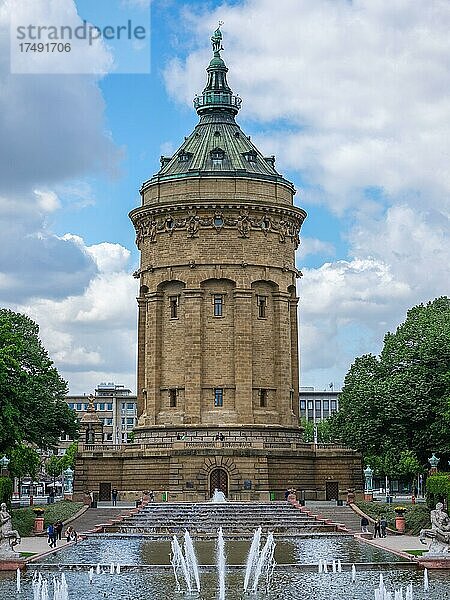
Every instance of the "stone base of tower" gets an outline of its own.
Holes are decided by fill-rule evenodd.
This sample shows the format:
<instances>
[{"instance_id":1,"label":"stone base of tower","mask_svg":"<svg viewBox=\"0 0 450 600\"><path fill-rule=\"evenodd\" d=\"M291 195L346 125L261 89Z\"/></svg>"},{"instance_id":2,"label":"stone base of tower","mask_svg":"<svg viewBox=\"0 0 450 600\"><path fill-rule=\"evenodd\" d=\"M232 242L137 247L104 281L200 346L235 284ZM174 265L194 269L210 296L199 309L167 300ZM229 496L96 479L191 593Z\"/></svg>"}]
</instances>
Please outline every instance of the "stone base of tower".
<instances>
[{"instance_id":1,"label":"stone base of tower","mask_svg":"<svg viewBox=\"0 0 450 600\"><path fill-rule=\"evenodd\" d=\"M124 445L81 445L75 468L74 495L81 498L86 491L100 492L100 500L108 500L108 489L117 488L123 498L133 499L141 496L143 491L154 490L157 500L180 501L204 501L210 498L215 488L221 488L230 500L264 501L270 499L283 499L286 488L294 488L306 499L332 499L345 498L349 489L362 491L362 473L361 456L355 451L334 445L303 443L299 429L265 428L250 429L243 427L221 429L195 428L188 430L147 429L137 434L143 442Z\"/></svg>"}]
</instances>

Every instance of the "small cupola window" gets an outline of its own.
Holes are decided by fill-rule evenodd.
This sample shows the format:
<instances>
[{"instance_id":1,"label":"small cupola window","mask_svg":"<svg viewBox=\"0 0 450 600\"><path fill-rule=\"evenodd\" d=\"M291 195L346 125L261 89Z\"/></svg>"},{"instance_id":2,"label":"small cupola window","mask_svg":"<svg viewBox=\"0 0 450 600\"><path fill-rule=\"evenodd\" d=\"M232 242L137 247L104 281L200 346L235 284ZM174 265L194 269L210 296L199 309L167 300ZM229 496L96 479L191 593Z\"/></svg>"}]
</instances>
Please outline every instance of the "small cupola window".
<instances>
[{"instance_id":1,"label":"small cupola window","mask_svg":"<svg viewBox=\"0 0 450 600\"><path fill-rule=\"evenodd\" d=\"M181 164L182 161L184 163L189 162L192 156L192 153L181 150L178 155L178 160Z\"/></svg>"},{"instance_id":2,"label":"small cupola window","mask_svg":"<svg viewBox=\"0 0 450 600\"><path fill-rule=\"evenodd\" d=\"M224 161L225 154L224 150L218 147L217 147L212 150L211 150L210 154L213 166L221 166L223 163L223 159Z\"/></svg>"},{"instance_id":3,"label":"small cupola window","mask_svg":"<svg viewBox=\"0 0 450 600\"><path fill-rule=\"evenodd\" d=\"M256 163L257 159L257 155L256 151L252 150L244 153L243 154L243 155L246 161L250 163Z\"/></svg>"}]
</instances>

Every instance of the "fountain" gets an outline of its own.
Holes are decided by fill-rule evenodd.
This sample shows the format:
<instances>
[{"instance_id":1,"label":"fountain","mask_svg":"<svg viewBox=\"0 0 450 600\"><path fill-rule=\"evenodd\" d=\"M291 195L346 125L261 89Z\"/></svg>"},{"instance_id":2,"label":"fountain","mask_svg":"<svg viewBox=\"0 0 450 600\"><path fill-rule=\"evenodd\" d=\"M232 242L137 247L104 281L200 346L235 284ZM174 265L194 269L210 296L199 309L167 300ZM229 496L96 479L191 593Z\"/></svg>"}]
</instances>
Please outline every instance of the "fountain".
<instances>
[{"instance_id":1,"label":"fountain","mask_svg":"<svg viewBox=\"0 0 450 600\"><path fill-rule=\"evenodd\" d=\"M247 559L244 580L244 592L247 592L252 575L254 576L255 569L258 562L260 551L260 541L262 530L261 526L255 530L254 534Z\"/></svg>"},{"instance_id":2,"label":"fountain","mask_svg":"<svg viewBox=\"0 0 450 600\"><path fill-rule=\"evenodd\" d=\"M217 567L218 571L219 591L219 600L225 600L225 580L226 566L225 547L222 528L219 528L217 546Z\"/></svg>"},{"instance_id":3,"label":"fountain","mask_svg":"<svg viewBox=\"0 0 450 600\"><path fill-rule=\"evenodd\" d=\"M268 592L275 565L274 554L275 547L276 545L274 541L273 533L269 533L265 545L261 551L256 565L252 589L253 592L257 592L260 577L264 572L266 587L266 592Z\"/></svg>"},{"instance_id":4,"label":"fountain","mask_svg":"<svg viewBox=\"0 0 450 600\"><path fill-rule=\"evenodd\" d=\"M227 501L224 492L215 488L213 496L211 498L211 502L216 503L223 503Z\"/></svg>"}]
</instances>

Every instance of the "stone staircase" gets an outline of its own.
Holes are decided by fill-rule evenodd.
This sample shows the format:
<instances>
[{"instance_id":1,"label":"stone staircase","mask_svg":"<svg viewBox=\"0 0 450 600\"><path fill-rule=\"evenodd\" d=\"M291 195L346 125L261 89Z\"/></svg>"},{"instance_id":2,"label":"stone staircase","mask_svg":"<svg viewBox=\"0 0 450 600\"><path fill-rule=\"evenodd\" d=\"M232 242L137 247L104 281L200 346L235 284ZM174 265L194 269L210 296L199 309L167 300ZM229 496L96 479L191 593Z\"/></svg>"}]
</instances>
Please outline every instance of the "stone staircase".
<instances>
[{"instance_id":1,"label":"stone staircase","mask_svg":"<svg viewBox=\"0 0 450 600\"><path fill-rule=\"evenodd\" d=\"M345 505L341 506L337 506L335 501L308 501L306 507L311 514L318 516L338 524L344 525L347 530L352 533L361 532L360 518L350 507Z\"/></svg>"},{"instance_id":2,"label":"stone staircase","mask_svg":"<svg viewBox=\"0 0 450 600\"><path fill-rule=\"evenodd\" d=\"M216 534L219 527L223 529L224 535L252 535L255 529L261 525L264 532L271 531L275 533L287 535L306 535L314 533L330 534L336 532L336 527L302 511L287 502L272 502L263 503L228 502L224 503L150 503L143 507L138 513L125 517L123 521L104 530L130 534L169 534L180 533L187 529L194 535L205 535Z\"/></svg>"}]
</instances>

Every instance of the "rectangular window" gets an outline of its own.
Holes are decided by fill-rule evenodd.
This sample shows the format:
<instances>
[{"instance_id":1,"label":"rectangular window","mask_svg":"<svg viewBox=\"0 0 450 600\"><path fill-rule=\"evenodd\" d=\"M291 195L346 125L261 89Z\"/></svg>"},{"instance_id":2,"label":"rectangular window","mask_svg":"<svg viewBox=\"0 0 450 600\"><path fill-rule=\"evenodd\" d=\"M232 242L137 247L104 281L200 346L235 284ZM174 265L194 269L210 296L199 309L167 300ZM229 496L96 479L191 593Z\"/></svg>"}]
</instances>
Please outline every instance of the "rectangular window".
<instances>
[{"instance_id":1,"label":"rectangular window","mask_svg":"<svg viewBox=\"0 0 450 600\"><path fill-rule=\"evenodd\" d=\"M175 408L177 405L177 390L175 389L170 389L169 392L169 405L171 408Z\"/></svg>"},{"instance_id":2,"label":"rectangular window","mask_svg":"<svg viewBox=\"0 0 450 600\"><path fill-rule=\"evenodd\" d=\"M69 408L71 408L73 411L75 407L75 404L74 403L70 403L68 404Z\"/></svg>"},{"instance_id":3,"label":"rectangular window","mask_svg":"<svg viewBox=\"0 0 450 600\"><path fill-rule=\"evenodd\" d=\"M267 407L267 403L268 393L266 389L260 389L259 394L260 403L260 407Z\"/></svg>"},{"instance_id":4,"label":"rectangular window","mask_svg":"<svg viewBox=\"0 0 450 600\"><path fill-rule=\"evenodd\" d=\"M315 409L317 414L320 414L321 410L321 400L316 400L315 403Z\"/></svg>"},{"instance_id":5,"label":"rectangular window","mask_svg":"<svg viewBox=\"0 0 450 600\"><path fill-rule=\"evenodd\" d=\"M135 404L133 403L127 403L127 410L133 410L133 412L135 408Z\"/></svg>"},{"instance_id":6,"label":"rectangular window","mask_svg":"<svg viewBox=\"0 0 450 600\"><path fill-rule=\"evenodd\" d=\"M105 409L105 403L100 403L99 406L99 410L104 411Z\"/></svg>"},{"instance_id":7,"label":"rectangular window","mask_svg":"<svg viewBox=\"0 0 450 600\"><path fill-rule=\"evenodd\" d=\"M266 312L267 300L265 296L257 296L258 312L258 318L266 318Z\"/></svg>"},{"instance_id":8,"label":"rectangular window","mask_svg":"<svg viewBox=\"0 0 450 600\"><path fill-rule=\"evenodd\" d=\"M306 402L305 400L301 400L300 403L300 409L302 410L306 410Z\"/></svg>"},{"instance_id":9,"label":"rectangular window","mask_svg":"<svg viewBox=\"0 0 450 600\"><path fill-rule=\"evenodd\" d=\"M77 403L76 408L76 410L81 411L82 409L82 405L81 403Z\"/></svg>"},{"instance_id":10,"label":"rectangular window","mask_svg":"<svg viewBox=\"0 0 450 600\"><path fill-rule=\"evenodd\" d=\"M88 409L88 404L86 403L84 403L84 410L87 411Z\"/></svg>"},{"instance_id":11,"label":"rectangular window","mask_svg":"<svg viewBox=\"0 0 450 600\"><path fill-rule=\"evenodd\" d=\"M214 391L214 406L217 407L222 407L223 405L223 388L215 388Z\"/></svg>"},{"instance_id":12,"label":"rectangular window","mask_svg":"<svg viewBox=\"0 0 450 600\"><path fill-rule=\"evenodd\" d=\"M331 412L336 412L337 410L337 405L336 400L331 400Z\"/></svg>"},{"instance_id":13,"label":"rectangular window","mask_svg":"<svg viewBox=\"0 0 450 600\"><path fill-rule=\"evenodd\" d=\"M170 309L170 318L174 319L178 318L178 296L171 296L169 297Z\"/></svg>"},{"instance_id":14,"label":"rectangular window","mask_svg":"<svg viewBox=\"0 0 450 600\"><path fill-rule=\"evenodd\" d=\"M324 400L323 403L323 407L324 413L329 413L329 400Z\"/></svg>"},{"instance_id":15,"label":"rectangular window","mask_svg":"<svg viewBox=\"0 0 450 600\"><path fill-rule=\"evenodd\" d=\"M107 403L107 410L109 411L113 410L113 404L111 403Z\"/></svg>"},{"instance_id":16,"label":"rectangular window","mask_svg":"<svg viewBox=\"0 0 450 600\"><path fill-rule=\"evenodd\" d=\"M131 418L127 418L126 423L127 421L127 425L129 425L133 426L134 424L134 419L132 416Z\"/></svg>"},{"instance_id":17,"label":"rectangular window","mask_svg":"<svg viewBox=\"0 0 450 600\"><path fill-rule=\"evenodd\" d=\"M214 295L214 316L217 317L222 317L223 315L223 299L222 295Z\"/></svg>"}]
</instances>

